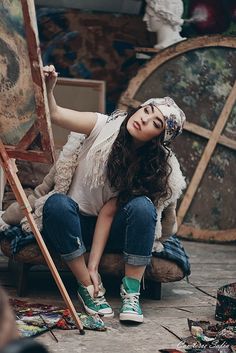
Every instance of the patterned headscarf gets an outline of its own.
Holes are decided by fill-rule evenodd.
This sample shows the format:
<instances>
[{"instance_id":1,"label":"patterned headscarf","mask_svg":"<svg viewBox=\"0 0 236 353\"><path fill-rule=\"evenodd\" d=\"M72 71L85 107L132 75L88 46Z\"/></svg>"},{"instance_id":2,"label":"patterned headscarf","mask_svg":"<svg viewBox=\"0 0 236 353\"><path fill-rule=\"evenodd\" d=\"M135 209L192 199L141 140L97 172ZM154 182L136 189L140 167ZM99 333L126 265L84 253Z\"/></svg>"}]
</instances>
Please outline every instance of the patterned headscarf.
<instances>
[{"instance_id":1,"label":"patterned headscarf","mask_svg":"<svg viewBox=\"0 0 236 353\"><path fill-rule=\"evenodd\" d=\"M141 105L142 107L151 104L158 108L163 115L164 116L165 124L165 133L163 142L166 143L170 142L172 140L177 136L182 133L184 123L186 119L186 117L184 113L177 105L172 98L168 97L163 97L165 98L152 98L146 101L142 104Z\"/></svg>"}]
</instances>

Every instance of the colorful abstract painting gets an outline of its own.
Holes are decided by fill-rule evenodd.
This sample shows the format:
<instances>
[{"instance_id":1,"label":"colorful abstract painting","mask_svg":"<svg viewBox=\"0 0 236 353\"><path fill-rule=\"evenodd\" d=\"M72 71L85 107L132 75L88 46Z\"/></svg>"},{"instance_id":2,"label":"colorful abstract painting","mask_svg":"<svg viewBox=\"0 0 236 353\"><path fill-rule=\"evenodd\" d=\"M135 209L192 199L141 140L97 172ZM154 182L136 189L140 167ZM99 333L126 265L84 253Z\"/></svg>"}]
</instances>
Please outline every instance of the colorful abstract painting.
<instances>
[{"instance_id":1,"label":"colorful abstract painting","mask_svg":"<svg viewBox=\"0 0 236 353\"><path fill-rule=\"evenodd\" d=\"M58 307L53 305L38 303L30 303L16 299L10 299L10 303L15 313L17 319L16 323L21 337L29 337L38 335L43 333L49 330L50 331L54 328L65 330L71 330L76 328L75 324L72 318L68 309ZM102 319L99 315L88 315L83 313L77 312L78 315L83 324L84 329L99 331L106 331L107 327Z\"/></svg>"},{"instance_id":2,"label":"colorful abstract painting","mask_svg":"<svg viewBox=\"0 0 236 353\"><path fill-rule=\"evenodd\" d=\"M12 156L20 158L32 159L34 155L32 152L37 149L37 155L41 161L46 160L52 161L52 152L53 148L51 140L50 122L47 111L45 90L41 70L42 66L37 36L37 28L34 11L34 2L31 0L2 0L0 3L0 136L2 141L8 148ZM27 149L29 153L27 158L27 154Z\"/></svg>"}]
</instances>

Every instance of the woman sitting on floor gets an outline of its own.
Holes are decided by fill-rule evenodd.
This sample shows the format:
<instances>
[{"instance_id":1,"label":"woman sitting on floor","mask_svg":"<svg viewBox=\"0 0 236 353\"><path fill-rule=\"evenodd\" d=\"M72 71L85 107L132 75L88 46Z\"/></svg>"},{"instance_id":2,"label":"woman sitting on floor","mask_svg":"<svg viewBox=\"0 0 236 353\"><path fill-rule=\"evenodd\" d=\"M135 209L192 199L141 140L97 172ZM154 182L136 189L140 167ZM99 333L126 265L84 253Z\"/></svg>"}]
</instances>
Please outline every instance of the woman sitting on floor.
<instances>
[{"instance_id":1,"label":"woman sitting on floor","mask_svg":"<svg viewBox=\"0 0 236 353\"><path fill-rule=\"evenodd\" d=\"M105 247L105 252L124 252L125 274L121 286L121 299L120 320L143 322L143 314L139 303L140 283L146 267L150 262L152 256L165 252L165 243L169 240L178 244L177 238L168 238L177 232L176 203L186 185L176 157L167 145L182 132L185 116L183 112L170 97L150 99L129 113L117 111L110 116L91 112L79 112L58 106L52 93L58 76L53 65L44 68L50 111L52 122L73 132L63 150L55 167L44 180L43 184L36 189L31 199L31 204L35 210L34 216L47 244L55 250L67 263L77 280L77 288L78 296L88 313L97 313L107 316L113 316L113 310L104 297L105 291L98 273L98 266ZM9 220L14 208L10 207L2 217L3 221L13 224ZM186 267L185 274L189 274L189 264L184 250L179 246ZM91 251L87 267L83 255L87 251ZM24 219L22 225L23 231L31 231ZM173 255L179 258L174 249Z\"/></svg>"}]
</instances>

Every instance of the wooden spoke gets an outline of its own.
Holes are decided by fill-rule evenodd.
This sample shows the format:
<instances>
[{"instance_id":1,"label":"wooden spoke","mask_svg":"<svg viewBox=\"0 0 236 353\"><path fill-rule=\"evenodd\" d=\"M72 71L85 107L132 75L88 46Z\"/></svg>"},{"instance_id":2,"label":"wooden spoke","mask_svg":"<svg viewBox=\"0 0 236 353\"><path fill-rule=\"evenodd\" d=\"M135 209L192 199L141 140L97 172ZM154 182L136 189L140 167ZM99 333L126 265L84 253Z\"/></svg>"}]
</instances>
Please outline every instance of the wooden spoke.
<instances>
[{"instance_id":1,"label":"wooden spoke","mask_svg":"<svg viewBox=\"0 0 236 353\"><path fill-rule=\"evenodd\" d=\"M188 131L200 136L208 139L211 137L212 131L199 126L199 125L192 123L191 123L187 121L184 125L184 130ZM218 143L222 145L231 149L236 150L236 141L225 136L221 135L219 138Z\"/></svg>"},{"instance_id":2,"label":"wooden spoke","mask_svg":"<svg viewBox=\"0 0 236 353\"><path fill-rule=\"evenodd\" d=\"M211 157L214 150L218 142L220 135L223 130L235 102L236 98L236 80L233 87L230 93L213 131L199 162L183 199L179 208L178 213L178 224L181 225L184 217L192 201L194 195L197 189Z\"/></svg>"},{"instance_id":3,"label":"wooden spoke","mask_svg":"<svg viewBox=\"0 0 236 353\"><path fill-rule=\"evenodd\" d=\"M37 124L34 124L29 130L27 134L22 138L18 145L19 149L22 150L27 149L35 139L37 136L39 132L39 130L37 126ZM6 149L6 146L5 147Z\"/></svg>"}]
</instances>

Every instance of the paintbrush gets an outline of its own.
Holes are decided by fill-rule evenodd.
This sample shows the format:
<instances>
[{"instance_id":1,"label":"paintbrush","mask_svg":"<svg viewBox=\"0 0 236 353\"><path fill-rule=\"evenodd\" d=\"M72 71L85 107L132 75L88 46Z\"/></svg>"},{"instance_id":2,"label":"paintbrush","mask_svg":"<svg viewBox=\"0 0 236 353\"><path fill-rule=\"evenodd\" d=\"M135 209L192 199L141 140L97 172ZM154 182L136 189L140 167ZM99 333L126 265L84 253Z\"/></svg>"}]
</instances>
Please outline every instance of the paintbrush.
<instances>
[{"instance_id":1,"label":"paintbrush","mask_svg":"<svg viewBox=\"0 0 236 353\"><path fill-rule=\"evenodd\" d=\"M57 338L53 332L51 328L40 314L39 315L39 316L45 325L46 327L49 331L53 337L56 341L58 344L58 339Z\"/></svg>"},{"instance_id":2,"label":"paintbrush","mask_svg":"<svg viewBox=\"0 0 236 353\"><path fill-rule=\"evenodd\" d=\"M186 344L185 340L186 339L182 338L176 334L171 330L167 327L162 325L160 325L160 326L176 337L178 339L185 344Z\"/></svg>"}]
</instances>

